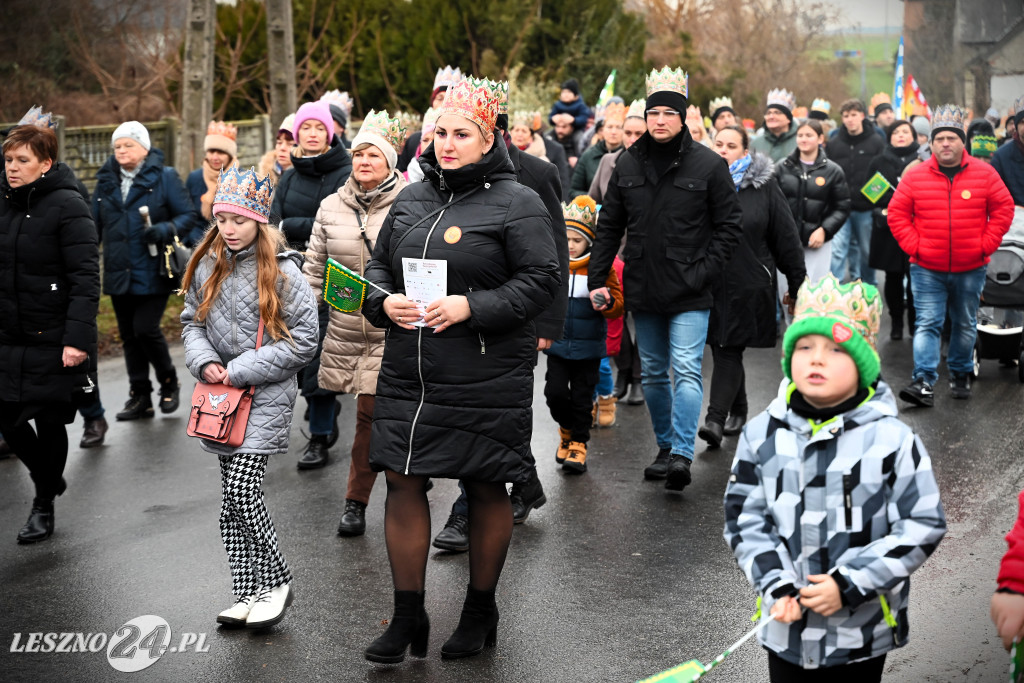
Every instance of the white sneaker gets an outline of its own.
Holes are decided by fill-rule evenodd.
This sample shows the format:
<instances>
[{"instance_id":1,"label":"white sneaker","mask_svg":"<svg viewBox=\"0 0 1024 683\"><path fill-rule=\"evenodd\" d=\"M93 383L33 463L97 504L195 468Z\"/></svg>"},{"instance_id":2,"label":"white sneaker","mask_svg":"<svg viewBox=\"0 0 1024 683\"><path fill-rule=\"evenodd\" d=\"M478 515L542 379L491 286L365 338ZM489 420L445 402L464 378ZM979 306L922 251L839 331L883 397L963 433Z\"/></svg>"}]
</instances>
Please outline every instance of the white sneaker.
<instances>
[{"instance_id":1,"label":"white sneaker","mask_svg":"<svg viewBox=\"0 0 1024 683\"><path fill-rule=\"evenodd\" d=\"M293 592L289 584L284 584L272 589L263 589L255 599L245 622L247 628L255 629L268 627L276 624L283 619L287 607L291 605L293 600Z\"/></svg>"},{"instance_id":2,"label":"white sneaker","mask_svg":"<svg viewBox=\"0 0 1024 683\"><path fill-rule=\"evenodd\" d=\"M218 623L230 626L245 626L247 618L256 599L256 596L245 596L236 601L232 607L221 612L217 617L216 621Z\"/></svg>"}]
</instances>

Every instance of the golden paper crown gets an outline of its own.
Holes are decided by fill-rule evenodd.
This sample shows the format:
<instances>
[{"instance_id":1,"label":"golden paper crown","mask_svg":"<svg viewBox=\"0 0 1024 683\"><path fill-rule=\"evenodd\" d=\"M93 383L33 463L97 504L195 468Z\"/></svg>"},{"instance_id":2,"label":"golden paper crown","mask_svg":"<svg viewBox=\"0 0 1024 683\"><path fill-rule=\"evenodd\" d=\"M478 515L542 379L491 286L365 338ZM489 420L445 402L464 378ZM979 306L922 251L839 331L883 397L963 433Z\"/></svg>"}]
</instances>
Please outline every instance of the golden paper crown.
<instances>
[{"instance_id":1,"label":"golden paper crown","mask_svg":"<svg viewBox=\"0 0 1024 683\"><path fill-rule=\"evenodd\" d=\"M711 100L709 104L709 110L713 116L719 109L726 108L733 109L733 104L731 98L727 96L722 96Z\"/></svg>"},{"instance_id":2,"label":"golden paper crown","mask_svg":"<svg viewBox=\"0 0 1024 683\"><path fill-rule=\"evenodd\" d=\"M433 89L436 90L441 87L450 88L463 79L463 75L459 68L448 65L443 68L439 68L434 80Z\"/></svg>"},{"instance_id":3,"label":"golden paper crown","mask_svg":"<svg viewBox=\"0 0 1024 683\"><path fill-rule=\"evenodd\" d=\"M56 127L56 123L51 112L43 113L41 106L32 106L19 121L16 125L32 125L43 128L52 128Z\"/></svg>"},{"instance_id":4,"label":"golden paper crown","mask_svg":"<svg viewBox=\"0 0 1024 683\"><path fill-rule=\"evenodd\" d=\"M646 107L646 100L642 99L633 100L628 109L626 116L626 118L635 118L646 119L645 111Z\"/></svg>"},{"instance_id":5,"label":"golden paper crown","mask_svg":"<svg viewBox=\"0 0 1024 683\"><path fill-rule=\"evenodd\" d=\"M831 105L829 101L819 98L815 98L812 103L810 110L820 112L828 115L831 110Z\"/></svg>"},{"instance_id":6,"label":"golden paper crown","mask_svg":"<svg viewBox=\"0 0 1024 683\"><path fill-rule=\"evenodd\" d=\"M962 130L966 130L965 122L966 116L964 109L956 105L950 104L941 105L935 109L932 119L931 124L933 132L937 128L954 128Z\"/></svg>"},{"instance_id":7,"label":"golden paper crown","mask_svg":"<svg viewBox=\"0 0 1024 683\"><path fill-rule=\"evenodd\" d=\"M646 94L648 98L654 93L665 91L680 93L683 97L688 97L688 74L680 68L674 69L666 66L660 71L652 70L646 79Z\"/></svg>"},{"instance_id":8,"label":"golden paper crown","mask_svg":"<svg viewBox=\"0 0 1024 683\"><path fill-rule=\"evenodd\" d=\"M501 96L499 90L494 82L487 79L481 79L475 84L469 80L463 80L449 88L446 92L444 101L439 110L439 115L452 114L460 116L477 124L485 134L493 130L498 113L498 105Z\"/></svg>"},{"instance_id":9,"label":"golden paper crown","mask_svg":"<svg viewBox=\"0 0 1024 683\"><path fill-rule=\"evenodd\" d=\"M889 94L882 92L878 92L873 95L869 104L869 111L873 113L877 106L883 104L891 104L891 100Z\"/></svg>"},{"instance_id":10,"label":"golden paper crown","mask_svg":"<svg viewBox=\"0 0 1024 683\"><path fill-rule=\"evenodd\" d=\"M782 106L792 113L796 107L795 94L785 89L773 89L768 92L766 100L766 108L770 108L774 106Z\"/></svg>"},{"instance_id":11,"label":"golden paper crown","mask_svg":"<svg viewBox=\"0 0 1024 683\"><path fill-rule=\"evenodd\" d=\"M878 290L873 286L865 284L858 280L842 285L832 274L828 274L818 282L813 284L807 281L800 287L794 311L793 325L805 318L816 317L824 317L838 319L863 337L873 349L877 349L877 337L880 324L881 306Z\"/></svg>"},{"instance_id":12,"label":"golden paper crown","mask_svg":"<svg viewBox=\"0 0 1024 683\"><path fill-rule=\"evenodd\" d=\"M364 119L357 137L366 134L378 136L391 145L396 151L401 152L408 134L408 129L402 125L398 118L389 118L388 113L384 110L377 112L371 109Z\"/></svg>"},{"instance_id":13,"label":"golden paper crown","mask_svg":"<svg viewBox=\"0 0 1024 683\"><path fill-rule=\"evenodd\" d=\"M344 92L334 89L323 94L319 101L327 102L330 105L335 105L342 109L347 117L349 117L354 104L353 100L349 95L347 91Z\"/></svg>"},{"instance_id":14,"label":"golden paper crown","mask_svg":"<svg viewBox=\"0 0 1024 683\"><path fill-rule=\"evenodd\" d=\"M626 117L626 106L622 103L614 102L608 104L604 107L603 116L605 123L616 123L623 124Z\"/></svg>"},{"instance_id":15,"label":"golden paper crown","mask_svg":"<svg viewBox=\"0 0 1024 683\"><path fill-rule=\"evenodd\" d=\"M507 114L509 110L509 81L496 81L485 78L479 78L469 75L464 78L475 87L484 87L493 90L499 96L497 114Z\"/></svg>"},{"instance_id":16,"label":"golden paper crown","mask_svg":"<svg viewBox=\"0 0 1024 683\"><path fill-rule=\"evenodd\" d=\"M535 111L513 110L509 116L509 129L519 126L524 126L533 130L537 124L542 115L540 111Z\"/></svg>"},{"instance_id":17,"label":"golden paper crown","mask_svg":"<svg viewBox=\"0 0 1024 683\"><path fill-rule=\"evenodd\" d=\"M225 137L233 141L237 141L237 128L231 124L224 121L217 121L213 120L208 125L206 135L216 135Z\"/></svg>"},{"instance_id":18,"label":"golden paper crown","mask_svg":"<svg viewBox=\"0 0 1024 683\"><path fill-rule=\"evenodd\" d=\"M699 107L694 105L688 105L685 116L685 122L694 121L698 122L703 126L703 118L701 115Z\"/></svg>"},{"instance_id":19,"label":"golden paper crown","mask_svg":"<svg viewBox=\"0 0 1024 683\"><path fill-rule=\"evenodd\" d=\"M270 214L273 186L269 177L259 175L254 168L242 171L235 167L231 167L220 174L218 185L213 202L215 214L219 205L229 205L225 210L243 215L263 223L267 222Z\"/></svg>"},{"instance_id":20,"label":"golden paper crown","mask_svg":"<svg viewBox=\"0 0 1024 683\"><path fill-rule=\"evenodd\" d=\"M595 220L597 212L597 206L595 200L587 195L580 195L572 200L569 204L562 204L563 215L567 228L571 228L581 232L592 242L595 236Z\"/></svg>"}]
</instances>

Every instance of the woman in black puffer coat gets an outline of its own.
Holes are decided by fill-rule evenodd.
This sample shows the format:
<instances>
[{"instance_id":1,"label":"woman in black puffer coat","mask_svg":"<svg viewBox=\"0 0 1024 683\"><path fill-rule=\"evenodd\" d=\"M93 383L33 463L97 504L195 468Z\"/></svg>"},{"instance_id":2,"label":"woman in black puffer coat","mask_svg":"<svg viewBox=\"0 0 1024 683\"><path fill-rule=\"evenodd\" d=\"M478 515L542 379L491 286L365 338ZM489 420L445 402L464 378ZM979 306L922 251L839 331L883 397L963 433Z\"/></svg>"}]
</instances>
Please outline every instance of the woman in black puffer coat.
<instances>
[{"instance_id":1,"label":"woman in black puffer coat","mask_svg":"<svg viewBox=\"0 0 1024 683\"><path fill-rule=\"evenodd\" d=\"M903 315L905 309L911 336L915 328L915 312L909 278L904 288L904 279L909 277L909 256L901 249L890 231L887 221L887 208L900 179L908 168L919 163L918 153L919 145L916 141L916 133L908 121L898 119L886 129L888 144L882 154L873 160L869 169L869 178L880 172L892 186L877 202L873 211L873 227L870 248L870 267L883 270L886 274L884 290L885 302L892 321L890 336L893 340L903 339ZM904 307L904 295L907 301Z\"/></svg>"},{"instance_id":2,"label":"woman in black puffer coat","mask_svg":"<svg viewBox=\"0 0 1024 683\"><path fill-rule=\"evenodd\" d=\"M710 314L707 342L713 352L714 366L710 387L707 418L697 434L713 448L720 447L723 435L737 435L744 425L748 410L742 352L748 347L761 348L773 347L776 343L776 268L787 276L791 301L795 301L797 292L806 275L803 253L791 211L774 177L772 160L765 155L750 151L748 134L741 125L728 125L716 133L714 148L730 165L743 217L743 238L713 286L714 303Z\"/></svg>"},{"instance_id":3,"label":"woman in black puffer coat","mask_svg":"<svg viewBox=\"0 0 1024 683\"><path fill-rule=\"evenodd\" d=\"M328 102L304 103L295 114L293 131L296 145L292 153L292 168L283 173L275 190L271 211L272 218L276 217L290 247L304 253L308 245L314 223L322 201L333 194L348 181L352 168L351 156L334 132L334 124ZM338 438L337 415L341 405L336 400L337 393L320 388L317 381L324 338L329 324L328 305L321 303L319 309L320 342L315 357L298 375L299 388L308 403L310 440L297 463L299 470L322 468L328 463L328 450Z\"/></svg>"},{"instance_id":4,"label":"woman in black puffer coat","mask_svg":"<svg viewBox=\"0 0 1024 683\"><path fill-rule=\"evenodd\" d=\"M850 191L843 172L838 165L827 158L823 149L824 135L820 122L812 119L801 124L797 131L797 150L776 165L775 175L792 211L804 252L807 277L814 283L829 272L831 264L831 240L843 225L850 213ZM789 292L789 285L784 274L779 275L779 297L784 298Z\"/></svg>"},{"instance_id":5,"label":"woman in black puffer coat","mask_svg":"<svg viewBox=\"0 0 1024 683\"><path fill-rule=\"evenodd\" d=\"M559 266L547 209L534 191L518 184L504 144L494 130L498 95L464 81L450 90L437 123L434 142L419 158L426 181L409 185L395 201L381 229L366 277L393 295L389 296L370 288L363 311L370 323L388 331L378 382L370 454L371 467L385 471L388 486L385 531L396 591L395 615L387 631L366 650L368 660L382 662L400 662L409 644L414 655L423 656L429 626L422 604L430 535L430 514L424 486L429 477L462 478L469 498L470 582L459 627L442 649L443 658L475 655L494 640L498 616L494 594L512 532L512 511L504 483L525 480L532 428L533 376L537 340L532 320L552 303L560 282ZM420 307L406 298L403 259L439 260L447 263L447 294Z\"/></svg>"},{"instance_id":6,"label":"woman in black puffer coat","mask_svg":"<svg viewBox=\"0 0 1024 683\"><path fill-rule=\"evenodd\" d=\"M75 407L71 401L74 388L87 385L88 355L95 352L97 341L96 319L100 287L97 233L88 205L79 193L74 175L65 164L56 162L58 140L51 130L28 125L15 128L2 144L6 170L0 182L0 321L0 431L29 470L36 489L30 518L17 536L20 543L40 541L52 534L54 523L53 499L67 488L62 476L68 449L66 425L74 419Z\"/></svg>"}]
</instances>

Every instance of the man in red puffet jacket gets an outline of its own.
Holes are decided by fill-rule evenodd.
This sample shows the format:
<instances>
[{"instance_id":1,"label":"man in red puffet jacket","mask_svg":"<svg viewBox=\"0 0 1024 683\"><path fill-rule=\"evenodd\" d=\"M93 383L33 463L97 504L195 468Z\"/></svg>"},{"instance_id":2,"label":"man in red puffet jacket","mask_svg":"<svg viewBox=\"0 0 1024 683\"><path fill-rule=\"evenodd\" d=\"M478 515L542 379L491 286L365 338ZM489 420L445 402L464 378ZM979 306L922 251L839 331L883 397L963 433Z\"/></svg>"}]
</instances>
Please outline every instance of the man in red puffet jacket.
<instances>
[{"instance_id":1,"label":"man in red puffet jacket","mask_svg":"<svg viewBox=\"0 0 1024 683\"><path fill-rule=\"evenodd\" d=\"M935 112L932 124L931 158L904 174L888 207L888 223L895 239L911 259L910 276L916 311L916 329L913 341L914 363L912 383L899 392L899 398L913 405L931 407L934 403L934 389L940 357L940 339L948 303L951 331L947 360L952 398L965 399L970 397L974 346L976 339L976 315L985 281L986 266L1010 226L1014 212L1013 198L992 166L969 156L965 150L964 110L954 105L942 105Z\"/></svg>"},{"instance_id":2,"label":"man in red puffet jacket","mask_svg":"<svg viewBox=\"0 0 1024 683\"><path fill-rule=\"evenodd\" d=\"M991 600L991 616L1004 646L1008 651L1015 638L1020 641L1024 636L1024 490L1019 495L1019 511L1017 520L1013 528L1007 535L1008 550L1001 561L997 580L998 588Z\"/></svg>"}]
</instances>

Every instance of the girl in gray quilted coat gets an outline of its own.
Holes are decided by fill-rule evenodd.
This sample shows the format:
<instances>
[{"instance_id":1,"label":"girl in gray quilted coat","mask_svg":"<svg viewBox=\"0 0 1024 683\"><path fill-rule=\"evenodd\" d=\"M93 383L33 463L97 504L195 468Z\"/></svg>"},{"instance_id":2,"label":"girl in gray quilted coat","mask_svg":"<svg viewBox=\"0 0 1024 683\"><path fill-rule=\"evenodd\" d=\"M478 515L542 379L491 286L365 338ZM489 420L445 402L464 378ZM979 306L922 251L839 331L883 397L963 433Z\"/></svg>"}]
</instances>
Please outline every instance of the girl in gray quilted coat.
<instances>
[{"instance_id":1,"label":"girl in gray quilted coat","mask_svg":"<svg viewBox=\"0 0 1024 683\"><path fill-rule=\"evenodd\" d=\"M317 347L318 325L314 295L301 273L302 256L286 249L283 234L267 224L270 211L271 183L254 172L231 169L221 175L212 210L217 225L198 244L181 284L186 296L182 319L186 366L196 379L210 383L225 383L233 387L256 386L243 442L238 448L203 439L202 448L219 456L224 498L219 522L233 577L234 604L219 614L216 622L235 627L264 628L280 622L292 600L291 573L279 550L275 530L263 500L262 483L270 454L287 453L294 405L297 394L296 372L310 361ZM264 324L263 345L256 350L256 336L261 318Z\"/></svg>"}]
</instances>

